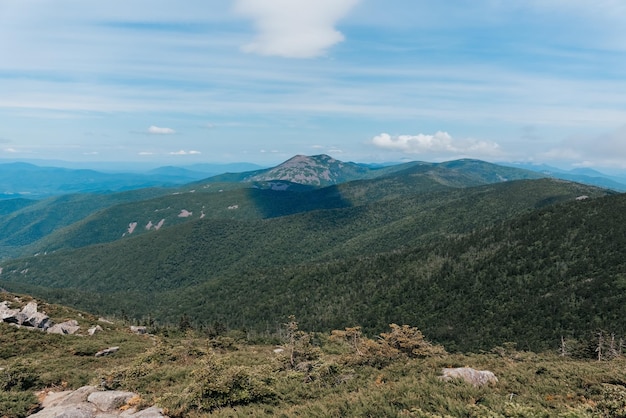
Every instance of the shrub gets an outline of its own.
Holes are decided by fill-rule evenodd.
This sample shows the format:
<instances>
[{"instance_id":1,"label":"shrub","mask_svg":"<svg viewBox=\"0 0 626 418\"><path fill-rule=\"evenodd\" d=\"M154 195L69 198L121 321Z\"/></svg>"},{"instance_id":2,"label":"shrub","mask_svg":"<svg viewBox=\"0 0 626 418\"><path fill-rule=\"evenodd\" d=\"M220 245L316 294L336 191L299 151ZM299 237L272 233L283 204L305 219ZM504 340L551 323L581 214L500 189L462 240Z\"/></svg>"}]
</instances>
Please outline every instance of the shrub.
<instances>
[{"instance_id":1,"label":"shrub","mask_svg":"<svg viewBox=\"0 0 626 418\"><path fill-rule=\"evenodd\" d=\"M8 392L0 391L0 413L3 418L21 418L30 416L39 406L37 399L33 393L29 392Z\"/></svg>"},{"instance_id":2,"label":"shrub","mask_svg":"<svg viewBox=\"0 0 626 418\"><path fill-rule=\"evenodd\" d=\"M253 368L241 366L228 367L217 361L213 356L202 360L202 366L192 372L193 381L181 395L171 394L166 395L160 400L160 404L166 409L169 415L177 417L186 416L190 411L201 412L209 412L222 407L242 405L270 400L276 396L271 386L273 380L271 370L259 367Z\"/></svg>"},{"instance_id":3,"label":"shrub","mask_svg":"<svg viewBox=\"0 0 626 418\"><path fill-rule=\"evenodd\" d=\"M384 367L394 360L404 356L412 358L421 358L446 354L446 350L425 340L421 332L416 328L407 325L399 326L395 324L390 324L391 332L381 334L379 340L373 340L363 337L360 326L348 328L342 331L338 330L332 331L330 340L336 342L343 342L351 348L352 354L344 357L344 362L354 365L369 365L375 367Z\"/></svg>"},{"instance_id":4,"label":"shrub","mask_svg":"<svg viewBox=\"0 0 626 418\"><path fill-rule=\"evenodd\" d=\"M390 346L411 358L422 358L446 354L445 349L439 345L434 345L426 340L420 330L414 327L407 325L400 326L395 324L390 324L391 332L381 334L382 339Z\"/></svg>"},{"instance_id":5,"label":"shrub","mask_svg":"<svg viewBox=\"0 0 626 418\"><path fill-rule=\"evenodd\" d=\"M23 391L28 390L36 386L39 382L38 374L31 368L21 363L17 363L3 370L0 370L0 391L8 391L12 390L17 391Z\"/></svg>"},{"instance_id":6,"label":"shrub","mask_svg":"<svg viewBox=\"0 0 626 418\"><path fill-rule=\"evenodd\" d=\"M286 340L284 345L286 356L283 361L284 365L289 368L293 369L297 368L299 364L317 360L321 354L321 350L312 344L312 335L301 330L299 328L294 316L290 316L288 324L285 324L286 328Z\"/></svg>"},{"instance_id":7,"label":"shrub","mask_svg":"<svg viewBox=\"0 0 626 418\"><path fill-rule=\"evenodd\" d=\"M600 399L596 405L596 411L598 417L626 418L626 388L620 385L606 384L602 384L602 387L600 391Z\"/></svg>"},{"instance_id":8,"label":"shrub","mask_svg":"<svg viewBox=\"0 0 626 418\"><path fill-rule=\"evenodd\" d=\"M383 367L387 365L392 361L400 356L400 352L396 348L392 347L383 340L375 341L367 338L362 335L361 329L359 326L347 328L343 331L337 330L332 331L330 339L336 342L342 341L351 348L351 353L342 358L344 363L351 365L369 365L375 367Z\"/></svg>"}]
</instances>

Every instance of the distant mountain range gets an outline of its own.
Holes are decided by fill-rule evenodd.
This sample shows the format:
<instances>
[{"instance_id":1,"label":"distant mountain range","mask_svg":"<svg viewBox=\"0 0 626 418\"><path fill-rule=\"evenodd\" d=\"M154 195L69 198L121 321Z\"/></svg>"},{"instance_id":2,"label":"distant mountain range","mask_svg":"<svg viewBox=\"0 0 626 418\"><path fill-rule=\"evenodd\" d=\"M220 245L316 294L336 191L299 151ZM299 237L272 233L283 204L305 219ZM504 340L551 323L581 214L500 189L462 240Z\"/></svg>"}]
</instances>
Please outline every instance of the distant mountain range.
<instances>
[{"instance_id":1,"label":"distant mountain range","mask_svg":"<svg viewBox=\"0 0 626 418\"><path fill-rule=\"evenodd\" d=\"M517 164L508 163L504 165L521 168L537 172L552 177L611 189L622 192L626 191L626 175L622 176L615 176L606 174L590 168L579 168L571 170L565 170L547 165L541 165L517 163Z\"/></svg>"},{"instance_id":2,"label":"distant mountain range","mask_svg":"<svg viewBox=\"0 0 626 418\"><path fill-rule=\"evenodd\" d=\"M307 156L298 155L275 167L266 168L248 163L214 164L195 164L182 167L174 166L166 166L148 169L139 164L134 167L128 164L118 166L108 163L94 164L101 170L44 165L45 161L39 161L35 164L28 162L12 162L0 163L0 200L21 197L31 199L38 199L72 193L111 193L152 187L169 188L180 186L197 181L208 179L212 182L232 183L237 182L266 182L272 180L283 180L295 183L319 187L343 183L354 180L372 179L417 165L427 167L433 164L424 162L413 162L398 164L365 164L339 161L325 155ZM626 176L612 176L590 169L563 170L545 165L521 164L507 164L503 165L535 172L544 176L558 178L626 192ZM110 171L115 167L118 171Z\"/></svg>"},{"instance_id":3,"label":"distant mountain range","mask_svg":"<svg viewBox=\"0 0 626 418\"><path fill-rule=\"evenodd\" d=\"M126 236L135 236L195 219L256 219L271 218L316 210L349 207L370 203L383 199L399 198L416 192L423 193L522 179L536 179L542 176L530 171L499 166L475 160L462 160L438 164L430 163L411 163L381 168L372 168L352 163L343 163L324 155L308 157L297 156L274 168L216 176L175 188L145 188L118 193L92 194L69 194L41 200L0 200L0 212L5 214L0 220L0 257L11 257L114 241ZM319 187L327 184L334 187Z\"/></svg>"},{"instance_id":4,"label":"distant mountain range","mask_svg":"<svg viewBox=\"0 0 626 418\"><path fill-rule=\"evenodd\" d=\"M0 199L8 199L18 197L37 199L63 194L76 193L107 193L151 187L172 187L218 174L231 170L248 170L260 167L250 164L198 164L184 168L178 167L163 167L142 172L129 171L125 172L107 172L88 169L77 169L36 165L24 162L0 163Z\"/></svg>"},{"instance_id":5,"label":"distant mountain range","mask_svg":"<svg viewBox=\"0 0 626 418\"><path fill-rule=\"evenodd\" d=\"M619 290L626 265L618 250L626 226L623 195L607 189L553 178L533 171L467 159L440 163L417 162L381 167L341 162L325 155L295 157L276 167L215 176L171 188L144 188L116 193L63 195L35 201L22 199L0 201L0 288L28 293L98 313L123 314L162 320L188 314L201 321L220 321L231 326L262 330L281 322L290 314L297 315L302 326L322 331L361 324L367 332L378 333L392 323L412 323L452 349L480 349L511 340L535 348L549 347L559 335L578 336L598 327L615 332L626 332L626 327L613 312L626 304Z\"/></svg>"}]
</instances>

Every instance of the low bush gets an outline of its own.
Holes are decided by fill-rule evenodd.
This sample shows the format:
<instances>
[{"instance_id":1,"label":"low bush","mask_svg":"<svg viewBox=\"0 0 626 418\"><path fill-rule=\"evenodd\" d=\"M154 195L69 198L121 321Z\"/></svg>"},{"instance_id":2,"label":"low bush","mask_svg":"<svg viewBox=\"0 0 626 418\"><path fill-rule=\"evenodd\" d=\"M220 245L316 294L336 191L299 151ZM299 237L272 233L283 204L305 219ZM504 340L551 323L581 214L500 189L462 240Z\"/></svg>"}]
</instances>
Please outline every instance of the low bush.
<instances>
[{"instance_id":1,"label":"low bush","mask_svg":"<svg viewBox=\"0 0 626 418\"><path fill-rule=\"evenodd\" d=\"M0 391L0 416L3 418L22 418L30 416L36 409L40 405L37 399L32 392L21 392L9 391L11 392Z\"/></svg>"}]
</instances>

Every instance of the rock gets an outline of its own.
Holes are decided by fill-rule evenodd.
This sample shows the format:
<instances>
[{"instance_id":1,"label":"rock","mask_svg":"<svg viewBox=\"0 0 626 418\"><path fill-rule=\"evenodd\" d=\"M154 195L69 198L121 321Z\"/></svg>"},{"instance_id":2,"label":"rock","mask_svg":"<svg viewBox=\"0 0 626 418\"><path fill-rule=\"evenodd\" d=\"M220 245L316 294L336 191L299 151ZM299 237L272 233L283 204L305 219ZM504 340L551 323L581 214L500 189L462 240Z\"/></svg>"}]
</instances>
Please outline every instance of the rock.
<instances>
[{"instance_id":1,"label":"rock","mask_svg":"<svg viewBox=\"0 0 626 418\"><path fill-rule=\"evenodd\" d=\"M119 417L124 417L147 418L162 418L164 417L162 408L152 407L137 412L130 410L123 412Z\"/></svg>"},{"instance_id":2,"label":"rock","mask_svg":"<svg viewBox=\"0 0 626 418\"><path fill-rule=\"evenodd\" d=\"M95 353L95 357L107 356L116 353L118 350L119 352L120 347L116 346L115 347L111 347L106 349L104 349Z\"/></svg>"},{"instance_id":3,"label":"rock","mask_svg":"<svg viewBox=\"0 0 626 418\"><path fill-rule=\"evenodd\" d=\"M10 309L7 301L4 301L0 303L0 320L7 322L11 322L10 320L6 320L14 317L19 313L19 309ZM17 322L16 320L15 323Z\"/></svg>"},{"instance_id":4,"label":"rock","mask_svg":"<svg viewBox=\"0 0 626 418\"><path fill-rule=\"evenodd\" d=\"M99 332L103 331L103 329L99 324L88 329L88 333L91 337L92 336L97 332Z\"/></svg>"},{"instance_id":5,"label":"rock","mask_svg":"<svg viewBox=\"0 0 626 418\"><path fill-rule=\"evenodd\" d=\"M100 411L107 412L113 411L118 409L122 406L125 405L128 400L135 396L134 392L116 391L99 391L89 394L88 401L96 406Z\"/></svg>"},{"instance_id":6,"label":"rock","mask_svg":"<svg viewBox=\"0 0 626 418\"><path fill-rule=\"evenodd\" d=\"M62 323L57 324L47 329L47 333L58 334L73 334L77 332L80 328L76 320L70 320Z\"/></svg>"},{"instance_id":7,"label":"rock","mask_svg":"<svg viewBox=\"0 0 626 418\"><path fill-rule=\"evenodd\" d=\"M37 312L37 303L32 301L23 307L21 311L17 309L8 309L8 304L7 301L0 303L0 319L4 322L21 326L43 329L44 330L53 325L53 324L49 317L43 313Z\"/></svg>"},{"instance_id":8,"label":"rock","mask_svg":"<svg viewBox=\"0 0 626 418\"><path fill-rule=\"evenodd\" d=\"M86 403L77 404L66 406L58 406L44 409L34 414L30 415L30 417L41 418L96 418L97 410L92 404Z\"/></svg>"},{"instance_id":9,"label":"rock","mask_svg":"<svg viewBox=\"0 0 626 418\"><path fill-rule=\"evenodd\" d=\"M44 408L60 406L67 406L87 402L88 396L92 393L98 390L95 386L84 386L74 391L53 392L47 395L42 404Z\"/></svg>"},{"instance_id":10,"label":"rock","mask_svg":"<svg viewBox=\"0 0 626 418\"><path fill-rule=\"evenodd\" d=\"M27 315L31 315L37 313L37 303L33 301L30 302L29 302L22 308L22 312L26 314Z\"/></svg>"},{"instance_id":11,"label":"rock","mask_svg":"<svg viewBox=\"0 0 626 418\"><path fill-rule=\"evenodd\" d=\"M41 329L42 330L46 330L50 327L54 325L54 324L46 314L38 312L35 312L26 319L23 323L23 325Z\"/></svg>"},{"instance_id":12,"label":"rock","mask_svg":"<svg viewBox=\"0 0 626 418\"><path fill-rule=\"evenodd\" d=\"M66 391L56 392L52 391L48 392L43 391L36 394L39 396L45 396L41 403L41 408L49 408L57 406L66 398L73 392L71 391ZM86 401L86 396L85 399Z\"/></svg>"},{"instance_id":13,"label":"rock","mask_svg":"<svg viewBox=\"0 0 626 418\"><path fill-rule=\"evenodd\" d=\"M499 382L493 372L485 370L481 371L468 367L463 367L461 368L443 368L443 375L440 379L447 381L459 378L472 385L478 387L490 384L494 384Z\"/></svg>"},{"instance_id":14,"label":"rock","mask_svg":"<svg viewBox=\"0 0 626 418\"><path fill-rule=\"evenodd\" d=\"M167 418L159 407L152 407L139 411L133 408L123 408L136 394L132 392L114 391L101 391L93 386L84 386L74 391L50 392L42 401L42 410L30 416L37 418L115 418L120 417L153 418Z\"/></svg>"},{"instance_id":15,"label":"rock","mask_svg":"<svg viewBox=\"0 0 626 418\"><path fill-rule=\"evenodd\" d=\"M144 326L130 326L130 328L131 332L142 335L147 333L147 328Z\"/></svg>"}]
</instances>

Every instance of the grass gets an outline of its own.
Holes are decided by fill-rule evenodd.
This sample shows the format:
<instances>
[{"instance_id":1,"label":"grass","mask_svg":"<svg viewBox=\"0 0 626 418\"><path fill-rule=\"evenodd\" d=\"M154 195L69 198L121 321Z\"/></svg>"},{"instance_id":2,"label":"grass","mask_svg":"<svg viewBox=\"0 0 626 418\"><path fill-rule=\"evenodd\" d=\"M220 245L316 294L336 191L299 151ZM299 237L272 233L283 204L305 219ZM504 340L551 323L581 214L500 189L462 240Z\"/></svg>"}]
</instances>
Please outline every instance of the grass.
<instances>
[{"instance_id":1,"label":"grass","mask_svg":"<svg viewBox=\"0 0 626 418\"><path fill-rule=\"evenodd\" d=\"M300 331L293 317L283 331L282 353L273 352L278 345L251 340L238 330L209 338L205 332L169 328L155 335L137 335L130 332L128 325L120 321L111 324L103 323L104 331L93 336L52 335L0 323L0 418L19 418L28 416L38 405L37 392L47 389L58 390L73 389L88 384L135 391L141 396L133 401L140 407L157 404L173 417L325 417L330 416L369 417L626 417L626 358L618 357L610 361L585 360L559 356L555 353L535 353L516 350L510 345L482 353L449 354L441 347L430 344L415 328L392 326L391 332L373 340L360 335L357 327L328 334L313 334ZM461 381L443 381L439 378L442 368L463 366L492 370L498 378L498 384L476 388ZM58 306L39 303L40 309L52 314L54 321L76 317L84 329L98 321L96 317ZM120 346L119 352L109 357L94 357L96 351L113 345Z\"/></svg>"}]
</instances>

